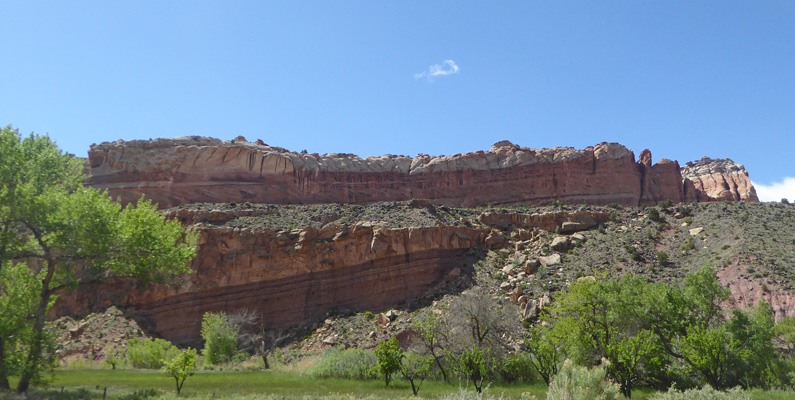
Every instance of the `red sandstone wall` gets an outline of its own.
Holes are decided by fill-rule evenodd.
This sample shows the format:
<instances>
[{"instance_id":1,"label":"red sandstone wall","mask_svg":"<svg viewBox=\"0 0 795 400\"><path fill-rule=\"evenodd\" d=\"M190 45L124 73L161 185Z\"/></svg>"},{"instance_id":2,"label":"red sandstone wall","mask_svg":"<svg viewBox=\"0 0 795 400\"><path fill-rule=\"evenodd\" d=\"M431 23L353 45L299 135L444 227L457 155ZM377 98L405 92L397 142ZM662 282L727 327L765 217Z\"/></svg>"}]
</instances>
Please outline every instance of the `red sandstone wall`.
<instances>
[{"instance_id":1,"label":"red sandstone wall","mask_svg":"<svg viewBox=\"0 0 795 400\"><path fill-rule=\"evenodd\" d=\"M547 203L556 200L568 203L602 205L613 203L629 206L653 204L669 198L675 202L710 199L712 195L706 185L691 185L683 180L678 162L666 160L652 166L650 152L645 151L637 163L633 153L621 145L604 143L581 150L562 148L535 150L500 141L489 151L438 157L422 155L416 157L388 156L361 158L348 154L317 155L296 153L239 139L231 143L207 138L184 138L95 144L89 153L90 175L87 185L108 190L112 196L131 202L144 194L164 208L193 202L257 202L279 204L340 203L363 203L421 198L430 199L436 204L456 206L511 205ZM741 197L752 188L747 180L732 179L733 191ZM696 193L686 193L686 188L691 186Z\"/></svg>"}]
</instances>

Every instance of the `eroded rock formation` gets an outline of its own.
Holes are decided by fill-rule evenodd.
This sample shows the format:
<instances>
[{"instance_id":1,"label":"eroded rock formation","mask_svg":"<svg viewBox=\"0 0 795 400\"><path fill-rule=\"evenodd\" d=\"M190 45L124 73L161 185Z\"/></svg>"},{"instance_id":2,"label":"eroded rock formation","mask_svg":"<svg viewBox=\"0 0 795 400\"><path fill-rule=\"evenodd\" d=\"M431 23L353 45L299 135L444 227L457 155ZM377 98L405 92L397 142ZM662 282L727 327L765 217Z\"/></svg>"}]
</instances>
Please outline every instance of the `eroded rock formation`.
<instances>
[{"instance_id":1,"label":"eroded rock formation","mask_svg":"<svg viewBox=\"0 0 795 400\"><path fill-rule=\"evenodd\" d=\"M637 163L633 152L620 144L603 143L580 150L571 148L531 149L504 141L496 143L490 150L436 157L425 155L410 157L389 155L363 158L350 154L301 154L266 145L261 140L251 144L241 137L231 141L200 137L184 137L171 139L123 141L93 145L89 153L89 186L107 189L113 197L120 197L124 202L134 201L144 194L164 208L195 202L251 202L281 204L344 203L362 204L380 201L401 201L416 198L430 199L436 205L463 206L541 204L557 201L573 204L607 205L613 203L628 206L654 204L669 198L674 202L720 200L727 195L714 189L717 184L727 183L728 193L737 194L738 199L752 199L753 188L747 176L734 170L706 166L708 172L688 174L684 179L677 161L663 160L652 166L651 153L645 149Z\"/></svg>"},{"instance_id":2,"label":"eroded rock formation","mask_svg":"<svg viewBox=\"0 0 795 400\"><path fill-rule=\"evenodd\" d=\"M562 212L517 216L507 213L488 213L462 223L425 226L390 228L363 221L347 225L328 224L318 229L310 226L289 230L262 227L242 228L229 225L230 221L255 214L252 210L220 210L208 211L181 209L170 211L171 216L186 222L196 223L201 235L197 256L190 266L194 272L176 287L153 285L145 289L129 281L115 280L99 286L86 286L61 297L53 311L54 315L79 315L114 305L125 307L130 314L140 318L143 326L176 343L197 344L202 314L209 311L250 311L261 317L271 327L288 327L323 318L330 311L345 309L354 311L386 309L402 303L409 303L469 271L481 255L478 248L498 248L506 243L501 229L512 223L517 233L516 240L530 239L535 229L555 230L562 222L587 226L606 219L609 214L602 212Z\"/></svg>"},{"instance_id":3,"label":"eroded rock formation","mask_svg":"<svg viewBox=\"0 0 795 400\"><path fill-rule=\"evenodd\" d=\"M729 159L712 159L705 157L695 162L688 162L682 170L682 174L688 184L686 188L688 199L692 201L720 201L724 200L733 201L759 201L755 190L743 165L736 163Z\"/></svg>"}]
</instances>

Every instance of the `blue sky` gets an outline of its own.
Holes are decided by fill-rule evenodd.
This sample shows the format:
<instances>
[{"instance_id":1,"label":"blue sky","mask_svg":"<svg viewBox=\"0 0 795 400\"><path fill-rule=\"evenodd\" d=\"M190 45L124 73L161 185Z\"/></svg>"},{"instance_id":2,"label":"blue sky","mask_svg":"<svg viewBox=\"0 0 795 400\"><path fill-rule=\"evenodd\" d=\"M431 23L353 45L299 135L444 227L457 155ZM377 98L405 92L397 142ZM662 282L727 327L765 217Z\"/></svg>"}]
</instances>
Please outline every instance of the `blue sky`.
<instances>
[{"instance_id":1,"label":"blue sky","mask_svg":"<svg viewBox=\"0 0 795 400\"><path fill-rule=\"evenodd\" d=\"M4 2L0 69L0 125L11 124L22 132L47 133L69 152L84 156L92 142L197 135L231 139L239 135L296 151L357 153L362 156L386 154L451 154L486 149L503 138L533 148L568 146L583 148L603 141L620 142L639 154L645 148L651 149L655 161L666 157L683 163L706 156L744 163L761 194L768 186L767 200L795 199L795 172L791 160L795 138L795 1L641 1L568 2L354 1L269 2L265 1L106 1Z\"/></svg>"}]
</instances>

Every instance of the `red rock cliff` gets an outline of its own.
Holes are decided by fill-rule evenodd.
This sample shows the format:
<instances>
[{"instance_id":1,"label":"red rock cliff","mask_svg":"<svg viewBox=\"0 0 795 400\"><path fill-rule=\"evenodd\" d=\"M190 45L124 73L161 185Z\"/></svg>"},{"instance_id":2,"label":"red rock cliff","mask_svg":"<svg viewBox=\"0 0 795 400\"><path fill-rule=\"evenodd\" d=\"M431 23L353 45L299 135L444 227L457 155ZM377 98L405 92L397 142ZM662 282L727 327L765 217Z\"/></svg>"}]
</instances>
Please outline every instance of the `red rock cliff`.
<instances>
[{"instance_id":1,"label":"red rock cliff","mask_svg":"<svg viewBox=\"0 0 795 400\"><path fill-rule=\"evenodd\" d=\"M703 202L708 201L750 201L755 202L759 201L755 190L743 165L736 163L729 159L719 159L715 160L705 157L698 161L688 163L682 170L682 174L688 184L686 196L687 200Z\"/></svg>"},{"instance_id":2,"label":"red rock cliff","mask_svg":"<svg viewBox=\"0 0 795 400\"><path fill-rule=\"evenodd\" d=\"M629 206L653 204L668 198L676 202L710 199L709 185L691 185L683 181L678 162L667 160L651 165L651 152L645 151L638 163L632 152L620 144L604 143L581 150L571 148L533 149L518 146L506 141L500 142L487 151L436 157L421 154L413 158L389 155L363 158L349 154L299 154L261 143L249 143L242 138L229 142L200 136L144 141L122 141L93 145L89 153L89 186L107 189L113 197L121 197L123 201L132 201L144 194L164 208L193 202L255 202L279 204L344 203L364 203L424 198L440 205L462 206L540 204L557 200L565 203L603 205L614 203Z\"/></svg>"},{"instance_id":3,"label":"red rock cliff","mask_svg":"<svg viewBox=\"0 0 795 400\"><path fill-rule=\"evenodd\" d=\"M183 344L195 344L198 339L202 315L209 311L251 311L272 327L290 327L322 318L331 310L382 310L403 303L411 302L465 272L479 259L477 248L495 248L503 245L505 239L497 226L512 224L519 228L518 240L530 239L534 229L554 230L564 223L576 223L589 228L608 218L609 212L561 212L537 214L483 214L478 220L450 225L387 228L364 222L348 225L327 225L320 229L309 227L291 230L271 228L244 228L231 226L225 222L257 214L253 210L234 211L182 209L169 214L187 223L195 223L201 234L197 256L191 264L193 273L176 287L153 285L146 289L126 280L113 280L98 286L84 286L60 297L52 315L78 315L115 305L126 308L128 313L139 318L143 326L171 341Z\"/></svg>"}]
</instances>

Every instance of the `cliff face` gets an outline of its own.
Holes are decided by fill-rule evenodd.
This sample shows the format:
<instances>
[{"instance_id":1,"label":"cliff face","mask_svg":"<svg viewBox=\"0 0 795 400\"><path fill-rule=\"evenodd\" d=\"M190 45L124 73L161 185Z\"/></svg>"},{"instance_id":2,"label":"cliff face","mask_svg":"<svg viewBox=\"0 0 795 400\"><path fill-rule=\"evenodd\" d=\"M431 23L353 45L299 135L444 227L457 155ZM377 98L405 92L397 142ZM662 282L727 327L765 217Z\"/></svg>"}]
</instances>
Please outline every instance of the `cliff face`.
<instances>
[{"instance_id":1,"label":"cliff face","mask_svg":"<svg viewBox=\"0 0 795 400\"><path fill-rule=\"evenodd\" d=\"M701 202L708 201L759 201L755 190L743 165L735 163L729 159L712 159L705 157L698 161L687 163L681 174L693 186L687 185L687 196L692 200Z\"/></svg>"},{"instance_id":2,"label":"cliff face","mask_svg":"<svg viewBox=\"0 0 795 400\"><path fill-rule=\"evenodd\" d=\"M382 310L413 301L427 293L443 286L450 280L469 273L480 256L477 248L497 248L504 245L505 238L497 226L506 223L523 228L516 231L515 240L532 239L535 229L554 229L564 222L578 223L589 228L608 218L608 212L549 213L520 215L488 213L481 216L483 223L474 215L464 223L447 224L440 220L434 225L388 228L368 222L289 229L233 226L233 222L254 214L251 210L234 211L222 210L207 211L184 209L170 211L170 215L187 223L195 223L201 234L197 256L190 266L194 272L176 287L153 285L145 289L127 280L113 280L102 285L82 287L59 298L52 315L78 315L116 305L126 308L128 313L139 318L143 326L174 342L193 345L198 340L202 314L209 311L252 311L271 327L290 327L322 318L332 310Z\"/></svg>"},{"instance_id":3,"label":"cliff face","mask_svg":"<svg viewBox=\"0 0 795 400\"><path fill-rule=\"evenodd\" d=\"M258 142L249 144L243 137L230 142L201 137L178 138L94 144L89 152L90 173L87 185L108 190L112 196L127 202L136 200L143 194L165 208L187 203L206 202L247 202L283 204L342 203L361 204L382 201L400 201L415 198L429 199L436 205L463 206L541 204L557 200L565 203L603 205L614 203L627 206L656 203L668 198L676 202L712 199L709 185L689 184L682 176L677 162L668 160L652 165L650 152L645 151L638 163L631 151L619 144L604 143L581 150L571 148L531 149L518 146L506 141L495 144L491 150L437 157L419 155L413 158L389 155L363 158L349 154L299 154ZM737 175L730 179L740 192L752 189L746 176Z\"/></svg>"}]
</instances>

